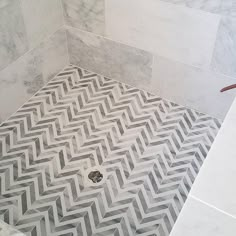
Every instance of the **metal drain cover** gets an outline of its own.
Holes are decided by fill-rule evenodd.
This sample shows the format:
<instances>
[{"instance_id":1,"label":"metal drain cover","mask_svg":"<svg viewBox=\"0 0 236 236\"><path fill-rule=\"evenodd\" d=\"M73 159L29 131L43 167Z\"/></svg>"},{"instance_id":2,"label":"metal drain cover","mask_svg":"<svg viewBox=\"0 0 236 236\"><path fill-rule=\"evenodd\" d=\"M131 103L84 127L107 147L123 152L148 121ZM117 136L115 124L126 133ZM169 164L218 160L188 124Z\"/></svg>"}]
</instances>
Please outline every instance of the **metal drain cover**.
<instances>
[{"instance_id":1,"label":"metal drain cover","mask_svg":"<svg viewBox=\"0 0 236 236\"><path fill-rule=\"evenodd\" d=\"M96 186L101 185L105 182L107 178L107 174L105 169L103 167L99 166L97 166L90 168L86 169L84 173L83 172L84 185L88 187Z\"/></svg>"},{"instance_id":2,"label":"metal drain cover","mask_svg":"<svg viewBox=\"0 0 236 236\"><path fill-rule=\"evenodd\" d=\"M103 175L100 171L96 170L95 171L91 171L88 175L88 177L91 181L92 180L93 183L98 183L103 179Z\"/></svg>"}]
</instances>

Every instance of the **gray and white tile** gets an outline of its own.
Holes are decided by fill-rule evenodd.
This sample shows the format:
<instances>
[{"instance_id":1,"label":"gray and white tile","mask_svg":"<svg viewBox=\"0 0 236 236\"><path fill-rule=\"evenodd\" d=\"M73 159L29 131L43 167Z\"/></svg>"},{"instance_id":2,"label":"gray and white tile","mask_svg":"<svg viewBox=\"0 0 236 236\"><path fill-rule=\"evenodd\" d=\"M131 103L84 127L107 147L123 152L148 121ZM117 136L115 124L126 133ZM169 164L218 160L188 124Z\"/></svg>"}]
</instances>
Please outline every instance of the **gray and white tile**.
<instances>
[{"instance_id":1,"label":"gray and white tile","mask_svg":"<svg viewBox=\"0 0 236 236\"><path fill-rule=\"evenodd\" d=\"M142 236L153 235L168 236L183 206L188 194L215 137L220 127L220 122L212 117L164 100L160 97L72 65L67 67L53 79L33 97L16 113L0 126L0 169L1 173L0 204L0 217L28 235L47 236L59 235L84 236L106 235L133 236L138 235Z\"/></svg>"},{"instance_id":2,"label":"gray and white tile","mask_svg":"<svg viewBox=\"0 0 236 236\"><path fill-rule=\"evenodd\" d=\"M106 0L106 35L110 38L117 41L146 50L158 55L196 66L207 67L210 65L211 60L218 27L219 26L220 16L202 11L172 4L158 0L118 0Z\"/></svg>"},{"instance_id":3,"label":"gray and white tile","mask_svg":"<svg viewBox=\"0 0 236 236\"><path fill-rule=\"evenodd\" d=\"M66 34L64 30L59 30L47 41L41 44L37 47L23 56L23 57L16 61L0 72L0 122L4 120L8 117L14 112L36 92L41 89L43 85L66 65L69 63L67 55Z\"/></svg>"},{"instance_id":4,"label":"gray and white tile","mask_svg":"<svg viewBox=\"0 0 236 236\"><path fill-rule=\"evenodd\" d=\"M236 231L236 219L229 216L194 199L190 196L187 200L174 226L170 236L200 236L198 235L205 236L234 236Z\"/></svg>"},{"instance_id":5,"label":"gray and white tile","mask_svg":"<svg viewBox=\"0 0 236 236\"><path fill-rule=\"evenodd\" d=\"M236 77L236 18L226 17L222 17L218 32L213 56L212 61L212 69L215 71L229 76Z\"/></svg>"},{"instance_id":6,"label":"gray and white tile","mask_svg":"<svg viewBox=\"0 0 236 236\"><path fill-rule=\"evenodd\" d=\"M95 33L100 35L104 35L105 29L105 0L62 0L64 14L65 22L68 26L75 27L79 29Z\"/></svg>"},{"instance_id":7,"label":"gray and white tile","mask_svg":"<svg viewBox=\"0 0 236 236\"><path fill-rule=\"evenodd\" d=\"M1 1L0 6L0 70L2 69L14 61L22 55L28 50L28 44L25 27L23 19L21 12L20 5L18 0L7 1Z\"/></svg>"},{"instance_id":8,"label":"gray and white tile","mask_svg":"<svg viewBox=\"0 0 236 236\"><path fill-rule=\"evenodd\" d=\"M223 119L228 111L235 97L235 91L229 91L221 94L220 90L224 87L230 85L236 82L235 79L216 73L212 71L199 68L176 62L163 57L155 56L153 66L153 75L151 80L136 86L142 88L159 95L165 98L183 105L211 115L211 116Z\"/></svg>"},{"instance_id":9,"label":"gray and white tile","mask_svg":"<svg viewBox=\"0 0 236 236\"><path fill-rule=\"evenodd\" d=\"M69 27L68 27L67 31L68 35L68 42L70 61L71 63L96 72L97 73L120 80L120 81L135 85L139 81L147 81L151 79L152 70L151 68L153 59L152 54L139 49L124 45L96 35Z\"/></svg>"},{"instance_id":10,"label":"gray and white tile","mask_svg":"<svg viewBox=\"0 0 236 236\"><path fill-rule=\"evenodd\" d=\"M22 11L26 28L27 35L30 46L30 48L33 48L55 32L63 25L63 16L61 4L60 0L20 0L22 8Z\"/></svg>"}]
</instances>

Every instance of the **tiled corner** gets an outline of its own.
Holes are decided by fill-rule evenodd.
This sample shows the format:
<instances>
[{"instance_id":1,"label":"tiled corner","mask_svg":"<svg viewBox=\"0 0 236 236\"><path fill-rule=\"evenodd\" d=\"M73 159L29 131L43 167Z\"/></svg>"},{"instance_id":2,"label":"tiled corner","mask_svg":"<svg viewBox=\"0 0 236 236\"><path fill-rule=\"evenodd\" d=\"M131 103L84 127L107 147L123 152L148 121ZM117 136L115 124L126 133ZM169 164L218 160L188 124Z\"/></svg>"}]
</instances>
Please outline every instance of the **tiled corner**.
<instances>
[{"instance_id":1,"label":"tiled corner","mask_svg":"<svg viewBox=\"0 0 236 236\"><path fill-rule=\"evenodd\" d=\"M100 35L104 35L105 27L105 5L104 0L62 0L64 15L66 25L77 28L83 30L95 33Z\"/></svg>"},{"instance_id":2,"label":"tiled corner","mask_svg":"<svg viewBox=\"0 0 236 236\"><path fill-rule=\"evenodd\" d=\"M63 24L63 16L61 4L60 0L20 0L27 34L28 40L29 40L30 48L33 48L52 34L60 28Z\"/></svg>"},{"instance_id":3,"label":"tiled corner","mask_svg":"<svg viewBox=\"0 0 236 236\"><path fill-rule=\"evenodd\" d=\"M66 41L66 35L64 30L59 30L47 41L42 43L36 48L29 52L19 59L0 72L0 122L4 120L8 117L14 112L47 82L49 78L53 76L69 63L68 61Z\"/></svg>"},{"instance_id":4,"label":"tiled corner","mask_svg":"<svg viewBox=\"0 0 236 236\"><path fill-rule=\"evenodd\" d=\"M69 49L70 63L71 63L111 78L117 79L122 82L128 83L134 85L140 81L144 81L148 82L151 78L152 71L151 67L153 58L151 54L142 50L127 46L107 39L90 33L78 30L74 28L68 27L67 34L68 32L68 43Z\"/></svg>"},{"instance_id":5,"label":"tiled corner","mask_svg":"<svg viewBox=\"0 0 236 236\"><path fill-rule=\"evenodd\" d=\"M106 0L106 35L112 39L153 53L162 56L191 65L204 67L208 67L210 64L214 47L215 40L220 19L220 16L206 12L166 2L154 0L118 0Z\"/></svg>"},{"instance_id":6,"label":"tiled corner","mask_svg":"<svg viewBox=\"0 0 236 236\"><path fill-rule=\"evenodd\" d=\"M198 198L207 203L214 206L219 209L228 213L236 217L236 190L235 186L236 172L236 153L235 149L236 131L236 99L230 108L228 115L227 115L210 151L202 168L191 191L191 195Z\"/></svg>"},{"instance_id":7,"label":"tiled corner","mask_svg":"<svg viewBox=\"0 0 236 236\"><path fill-rule=\"evenodd\" d=\"M212 68L213 70L226 75L232 76L236 77L236 18L228 17L223 17L220 24L219 28L215 45L215 48L212 61Z\"/></svg>"},{"instance_id":8,"label":"tiled corner","mask_svg":"<svg viewBox=\"0 0 236 236\"><path fill-rule=\"evenodd\" d=\"M234 236L236 231L236 219L224 214L217 210L208 206L201 202L190 197L189 196L171 232L170 236L200 236L198 235L205 236Z\"/></svg>"},{"instance_id":9,"label":"tiled corner","mask_svg":"<svg viewBox=\"0 0 236 236\"><path fill-rule=\"evenodd\" d=\"M236 80L207 70L190 66L157 56L155 56L153 66L153 75L151 81L138 85L151 92L158 94L162 97L175 102L211 115L212 116L223 120L235 97L235 91L230 91L223 93L219 91L226 86L236 82Z\"/></svg>"},{"instance_id":10,"label":"tiled corner","mask_svg":"<svg viewBox=\"0 0 236 236\"><path fill-rule=\"evenodd\" d=\"M21 12L20 5L18 0L13 0L11 1L1 1L0 4L0 70L8 65L25 53L28 49L28 44L25 27L23 19Z\"/></svg>"}]
</instances>

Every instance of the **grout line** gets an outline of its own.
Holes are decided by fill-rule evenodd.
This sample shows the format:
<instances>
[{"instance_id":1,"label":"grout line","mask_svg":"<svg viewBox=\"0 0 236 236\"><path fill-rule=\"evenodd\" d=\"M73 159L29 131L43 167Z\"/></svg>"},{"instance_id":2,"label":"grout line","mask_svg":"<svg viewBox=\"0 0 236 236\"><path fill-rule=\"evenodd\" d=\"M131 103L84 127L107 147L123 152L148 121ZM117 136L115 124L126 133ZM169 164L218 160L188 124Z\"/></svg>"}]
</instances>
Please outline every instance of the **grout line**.
<instances>
[{"instance_id":1,"label":"grout line","mask_svg":"<svg viewBox=\"0 0 236 236\"><path fill-rule=\"evenodd\" d=\"M70 57L69 48L68 35L67 30L65 25L64 29L65 27L66 40L67 54L68 61L69 65L71 62L70 58L72 57Z\"/></svg>"},{"instance_id":2,"label":"grout line","mask_svg":"<svg viewBox=\"0 0 236 236\"><path fill-rule=\"evenodd\" d=\"M208 203L190 194L189 193L189 197L190 197L195 200L202 203L203 204L217 211L223 213L221 214L227 215L227 216L235 219L236 221L236 216L232 215L229 213L227 213L227 212L216 207L215 206Z\"/></svg>"}]
</instances>

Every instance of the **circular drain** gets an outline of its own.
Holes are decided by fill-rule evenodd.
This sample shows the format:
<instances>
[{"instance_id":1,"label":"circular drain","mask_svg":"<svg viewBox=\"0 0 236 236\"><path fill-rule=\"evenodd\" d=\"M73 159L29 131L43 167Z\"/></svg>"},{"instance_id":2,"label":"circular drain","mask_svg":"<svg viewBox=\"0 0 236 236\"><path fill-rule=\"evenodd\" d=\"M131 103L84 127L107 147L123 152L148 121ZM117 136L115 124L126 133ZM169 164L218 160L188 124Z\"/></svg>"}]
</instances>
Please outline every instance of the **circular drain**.
<instances>
[{"instance_id":1,"label":"circular drain","mask_svg":"<svg viewBox=\"0 0 236 236\"><path fill-rule=\"evenodd\" d=\"M104 183L106 179L106 172L103 168L99 166L99 167L88 168L85 172L83 178L84 178L84 182L85 186L96 186L100 185Z\"/></svg>"},{"instance_id":2,"label":"circular drain","mask_svg":"<svg viewBox=\"0 0 236 236\"><path fill-rule=\"evenodd\" d=\"M91 180L92 180L93 183L99 183L103 178L103 176L101 172L99 171L92 171L88 174L88 178Z\"/></svg>"}]
</instances>

